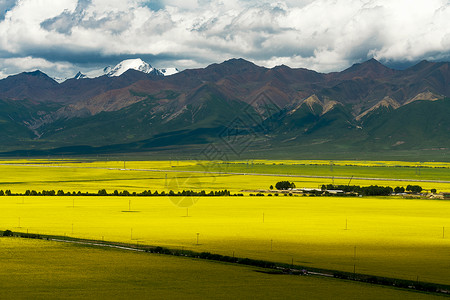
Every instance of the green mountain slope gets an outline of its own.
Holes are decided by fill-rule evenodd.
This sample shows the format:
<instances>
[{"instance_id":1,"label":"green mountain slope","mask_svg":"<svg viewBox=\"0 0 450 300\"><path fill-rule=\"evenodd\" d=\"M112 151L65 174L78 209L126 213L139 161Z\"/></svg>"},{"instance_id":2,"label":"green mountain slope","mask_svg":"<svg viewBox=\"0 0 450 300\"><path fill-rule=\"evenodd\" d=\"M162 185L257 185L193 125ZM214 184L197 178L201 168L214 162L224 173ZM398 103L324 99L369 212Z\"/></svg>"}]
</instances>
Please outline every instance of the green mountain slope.
<instances>
[{"instance_id":1,"label":"green mountain slope","mask_svg":"<svg viewBox=\"0 0 450 300\"><path fill-rule=\"evenodd\" d=\"M23 148L27 149L34 148L39 141L35 141L39 137L39 133L31 128L34 121L42 118L46 112L56 110L59 106L55 104L50 105L39 103L32 103L31 101L23 100L19 101L7 100L0 100L0 135L1 145L0 149L3 151L16 148Z\"/></svg>"},{"instance_id":2,"label":"green mountain slope","mask_svg":"<svg viewBox=\"0 0 450 300\"><path fill-rule=\"evenodd\" d=\"M369 138L366 141L368 147L380 147L392 149L415 149L450 148L450 120L448 116L450 115L450 99L446 99L435 101L416 101L389 112L383 113L365 121L365 129Z\"/></svg>"},{"instance_id":3,"label":"green mountain slope","mask_svg":"<svg viewBox=\"0 0 450 300\"><path fill-rule=\"evenodd\" d=\"M153 146L204 143L208 140L213 140L218 137L220 132L236 118L236 113L248 108L247 104L236 100L229 100L213 86L205 85L188 97L195 99L185 104L175 98L163 103L149 94L145 100L117 111L103 112L96 115L84 118L62 119L42 127L43 134L42 139L51 140L55 145L62 146L71 145L75 141L79 140L81 145L102 146L118 144L126 144L140 142L132 147L138 145L151 147Z\"/></svg>"}]
</instances>

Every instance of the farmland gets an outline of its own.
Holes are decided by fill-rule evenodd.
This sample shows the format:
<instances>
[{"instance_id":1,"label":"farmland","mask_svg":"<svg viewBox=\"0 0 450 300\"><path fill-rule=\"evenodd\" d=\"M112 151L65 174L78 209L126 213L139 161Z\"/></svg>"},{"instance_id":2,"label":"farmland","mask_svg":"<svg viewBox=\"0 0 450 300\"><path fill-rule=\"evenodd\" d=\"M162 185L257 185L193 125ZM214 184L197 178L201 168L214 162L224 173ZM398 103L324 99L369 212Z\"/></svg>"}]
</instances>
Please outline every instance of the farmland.
<instances>
[{"instance_id":1,"label":"farmland","mask_svg":"<svg viewBox=\"0 0 450 300\"><path fill-rule=\"evenodd\" d=\"M246 195L242 197L194 197L180 203L180 197L149 197L75 196L53 197L25 196L0 196L0 229L27 232L160 246L240 257L245 257L312 267L428 282L450 284L449 248L450 244L450 201L419 199L404 199L400 197L304 197L300 196L256 197ZM365 179L353 179L351 184L366 185L376 184L396 186L416 183L427 189L435 188L439 191L450 191L450 184L445 182L449 177L449 165L445 163L422 164L419 172L415 163L385 162L383 166L372 162L333 162L332 168L328 162L276 162L269 161L242 162L229 163L229 173L246 173L246 175L196 172L205 167L208 172L218 172L223 169L223 164L189 161L128 162L47 161L43 160L25 161L4 161L0 168L1 173L0 188L22 193L27 190L97 191L104 188L110 192L117 189L140 192L148 189L162 191L189 189L207 191L225 189L237 192L243 189L266 188L277 181L286 179L295 182L298 187L315 187L324 183L348 184L349 180L337 177L355 176L381 179L376 181ZM330 176L330 171L334 178L292 177L277 176L283 174ZM407 182L391 180L397 178L411 180ZM263 176L250 173L268 174Z\"/></svg>"},{"instance_id":2,"label":"farmland","mask_svg":"<svg viewBox=\"0 0 450 300\"><path fill-rule=\"evenodd\" d=\"M324 183L347 184L367 185L389 185L394 187L399 185L418 184L427 189L435 188L439 191L450 191L450 163L388 162L326 161L250 161L228 162L184 161L112 161L44 160L18 160L16 161L4 161L0 168L3 174L9 174L0 178L0 189L9 189L15 192L24 192L28 189L33 190L51 189L69 191L83 191L96 192L102 188L112 191L117 189L140 192L148 189L161 191L173 189L214 190L226 189L236 192L245 189L266 189L277 181L284 180L294 181L297 187L316 188ZM375 178L378 180L370 180L365 178Z\"/></svg>"},{"instance_id":3,"label":"farmland","mask_svg":"<svg viewBox=\"0 0 450 300\"><path fill-rule=\"evenodd\" d=\"M350 299L363 298L370 294L370 299L397 299L401 298L428 299L439 298L437 296L358 283L325 278L273 275L261 273L255 268L216 263L180 257L175 257L142 253L134 253L118 250L111 250L44 241L9 238L0 238L0 260L2 267L0 274L1 283L0 299L42 299L119 298L154 298L159 299L186 298L245 299L254 298L277 299L319 298Z\"/></svg>"}]
</instances>

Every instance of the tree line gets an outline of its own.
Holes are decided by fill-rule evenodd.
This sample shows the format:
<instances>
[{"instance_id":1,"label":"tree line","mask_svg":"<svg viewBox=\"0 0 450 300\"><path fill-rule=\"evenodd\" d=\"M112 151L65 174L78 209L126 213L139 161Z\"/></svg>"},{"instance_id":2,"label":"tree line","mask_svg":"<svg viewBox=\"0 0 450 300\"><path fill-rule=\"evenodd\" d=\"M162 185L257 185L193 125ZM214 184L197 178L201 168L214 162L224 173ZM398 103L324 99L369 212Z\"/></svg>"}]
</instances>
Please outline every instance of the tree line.
<instances>
[{"instance_id":1,"label":"tree line","mask_svg":"<svg viewBox=\"0 0 450 300\"><path fill-rule=\"evenodd\" d=\"M28 190L24 193L12 193L11 190L5 190L7 191L0 190L0 196L243 196L243 194L231 194L231 192L225 189L226 190L213 191L207 192L203 190L201 191L186 190L175 192L172 189L168 192L163 191L159 193L156 189L153 193L151 190L145 190L139 193L137 192L130 192L126 190L121 191L115 190L111 193L107 193L106 189L100 189L97 193L81 192L82 191L74 192L65 192L62 190L54 191L56 190L44 190L42 191Z\"/></svg>"},{"instance_id":2,"label":"tree line","mask_svg":"<svg viewBox=\"0 0 450 300\"><path fill-rule=\"evenodd\" d=\"M393 188L389 186L381 186L373 185L365 187L358 186L354 185L350 186L351 185L337 185L329 184L327 185L322 185L321 189L322 191L331 190L341 190L346 193L355 193L366 196L387 196L393 193L393 192L398 193L410 192L413 193L419 193L423 190L421 186L415 185L409 185L405 188L403 187L399 187ZM434 188L431 192L437 192Z\"/></svg>"}]
</instances>

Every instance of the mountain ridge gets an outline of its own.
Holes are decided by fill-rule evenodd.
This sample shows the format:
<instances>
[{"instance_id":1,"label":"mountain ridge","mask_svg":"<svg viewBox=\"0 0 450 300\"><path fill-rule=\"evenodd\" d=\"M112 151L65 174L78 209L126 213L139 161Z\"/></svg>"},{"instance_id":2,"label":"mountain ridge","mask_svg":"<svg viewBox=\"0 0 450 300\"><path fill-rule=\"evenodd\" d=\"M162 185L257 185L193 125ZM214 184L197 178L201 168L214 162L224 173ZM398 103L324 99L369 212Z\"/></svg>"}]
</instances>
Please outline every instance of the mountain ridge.
<instances>
[{"instance_id":1,"label":"mountain ridge","mask_svg":"<svg viewBox=\"0 0 450 300\"><path fill-rule=\"evenodd\" d=\"M405 70L392 70L373 59L350 67L343 71L325 74L302 68L294 69L284 65L271 68L260 67L243 59L231 59L219 64L212 64L204 68L186 70L166 77L129 68L121 68L118 76L77 79L73 78L59 84L40 71L20 74L0 80L0 100L6 111L22 106L31 113L17 115L12 119L5 113L4 121L8 126L8 140L0 152L17 151L24 148L49 149L84 146L119 151L142 151L184 144L199 147L205 143L224 142L223 132L232 129L235 139L256 140L259 146L255 148L268 150L286 146L294 151L325 151L331 147L352 152L370 148L391 151L408 148L412 150L427 145L448 150L450 128L442 115L448 111L449 83L450 78L448 62L434 63L425 61ZM429 138L405 115L407 111L426 124L414 111L419 108L432 114L426 116L440 122L430 122L437 128L427 128L434 134ZM416 141L401 136L396 126L403 126L405 132L414 132L410 129L415 127L422 140ZM14 139L14 129L24 138ZM394 143L388 136L400 135ZM404 121L396 123L396 118ZM144 70L151 70L149 65Z\"/></svg>"}]
</instances>

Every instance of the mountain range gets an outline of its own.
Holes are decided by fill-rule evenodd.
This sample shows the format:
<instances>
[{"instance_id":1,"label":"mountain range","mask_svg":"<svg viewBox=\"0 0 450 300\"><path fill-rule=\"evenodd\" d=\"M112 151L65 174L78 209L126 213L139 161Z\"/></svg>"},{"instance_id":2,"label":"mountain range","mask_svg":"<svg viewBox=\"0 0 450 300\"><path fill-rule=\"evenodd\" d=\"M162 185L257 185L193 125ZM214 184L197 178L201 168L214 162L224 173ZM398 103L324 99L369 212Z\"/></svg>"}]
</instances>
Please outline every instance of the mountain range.
<instances>
[{"instance_id":1,"label":"mountain range","mask_svg":"<svg viewBox=\"0 0 450 300\"><path fill-rule=\"evenodd\" d=\"M97 70L93 70L85 74L78 72L72 79L83 79L100 77L105 75L109 77L114 77L122 75L125 72L131 69L139 71L147 74L151 74L163 76L169 76L175 74L179 72L179 70L175 68L164 68L158 69L153 67L147 63L142 60L138 58L139 59L129 59L122 61L114 67L108 66L102 69ZM70 78L52 78L60 84Z\"/></svg>"},{"instance_id":2,"label":"mountain range","mask_svg":"<svg viewBox=\"0 0 450 300\"><path fill-rule=\"evenodd\" d=\"M373 157L385 152L392 158L417 152L433 159L448 160L450 145L450 78L449 63L423 61L405 70L395 70L387 67L374 59L354 65L344 71L325 74L302 68L291 68L284 65L271 68L261 67L243 59L232 59L222 63L209 65L205 68L185 70L177 73L174 69L166 72L172 76L162 76L162 72L138 61L125 61L115 67L105 70L103 76L92 78L80 75L60 83L39 71L19 74L0 80L0 137L3 141L0 151L4 155L93 154L147 152L180 155L184 152L194 153L208 159L224 159L234 157L288 157L337 156L350 158L369 152Z\"/></svg>"}]
</instances>

